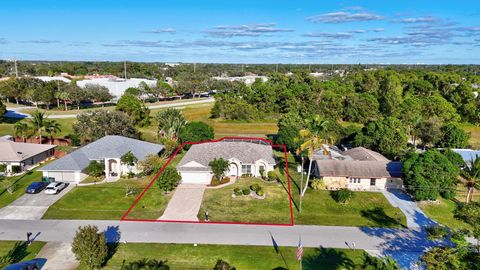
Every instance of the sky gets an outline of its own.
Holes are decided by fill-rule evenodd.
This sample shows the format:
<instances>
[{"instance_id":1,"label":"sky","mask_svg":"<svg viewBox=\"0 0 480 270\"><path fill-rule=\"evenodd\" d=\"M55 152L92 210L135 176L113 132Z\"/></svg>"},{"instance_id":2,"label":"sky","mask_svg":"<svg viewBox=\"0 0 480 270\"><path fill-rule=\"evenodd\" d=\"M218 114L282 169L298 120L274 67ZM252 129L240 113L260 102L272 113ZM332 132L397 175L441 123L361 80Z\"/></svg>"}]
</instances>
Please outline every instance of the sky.
<instances>
[{"instance_id":1,"label":"sky","mask_svg":"<svg viewBox=\"0 0 480 270\"><path fill-rule=\"evenodd\" d=\"M288 0L196 1L176 0L172 1L116 0L79 1L75 0L62 1L44 0L5 1L0 2L0 59L39 60L179 62L230 63L318 63L447 64L480 64L480 1L456 0L375 0L352 1Z\"/></svg>"}]
</instances>

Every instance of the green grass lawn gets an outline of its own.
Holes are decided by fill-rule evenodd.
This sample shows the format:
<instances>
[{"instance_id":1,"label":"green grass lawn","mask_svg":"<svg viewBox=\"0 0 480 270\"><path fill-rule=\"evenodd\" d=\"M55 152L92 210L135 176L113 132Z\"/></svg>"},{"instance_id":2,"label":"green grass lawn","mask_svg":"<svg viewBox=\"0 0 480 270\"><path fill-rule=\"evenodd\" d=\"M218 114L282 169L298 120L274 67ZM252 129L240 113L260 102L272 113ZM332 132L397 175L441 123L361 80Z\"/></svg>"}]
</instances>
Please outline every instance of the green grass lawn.
<instances>
[{"instance_id":1,"label":"green grass lawn","mask_svg":"<svg viewBox=\"0 0 480 270\"><path fill-rule=\"evenodd\" d=\"M122 179L116 182L101 184L90 186L76 187L67 194L61 199L51 206L42 218L45 219L95 219L118 220L123 215L150 180L151 176L143 179L131 180ZM147 194L142 198L141 207L136 209L134 218L148 218L153 215L159 217L163 212L171 195L165 195L159 190L157 186L153 185L150 190L154 191ZM138 188L136 195L125 196L127 186Z\"/></svg>"},{"instance_id":2,"label":"green grass lawn","mask_svg":"<svg viewBox=\"0 0 480 270\"><path fill-rule=\"evenodd\" d=\"M19 249L17 254L20 255L15 258L15 262L27 261L36 258L37 255L46 243L44 242L34 241L33 243L28 246L27 246L26 250L24 249ZM0 241L0 257L1 257L7 254L14 247L17 242L15 241Z\"/></svg>"},{"instance_id":3,"label":"green grass lawn","mask_svg":"<svg viewBox=\"0 0 480 270\"><path fill-rule=\"evenodd\" d=\"M469 144L472 148L476 149L480 149L480 126L476 126L471 124L461 124L460 127L465 131L469 133L470 133L471 137L470 136Z\"/></svg>"},{"instance_id":4,"label":"green grass lawn","mask_svg":"<svg viewBox=\"0 0 480 270\"><path fill-rule=\"evenodd\" d=\"M73 129L72 125L76 120L76 118L69 118L65 119L52 119L54 120L60 124L61 131L53 136L57 138L66 136L73 133ZM30 123L29 119L7 119L6 122L0 123L0 136L7 135L14 135L14 127L15 123L21 121L26 123ZM44 136L46 136L45 133Z\"/></svg>"},{"instance_id":5,"label":"green grass lawn","mask_svg":"<svg viewBox=\"0 0 480 270\"><path fill-rule=\"evenodd\" d=\"M420 202L419 205L425 214L432 219L440 223L453 229L471 229L471 226L463 221L455 218L454 215L454 211L456 207L456 203L454 201L440 198L435 202Z\"/></svg>"},{"instance_id":6,"label":"green grass lawn","mask_svg":"<svg viewBox=\"0 0 480 270\"><path fill-rule=\"evenodd\" d=\"M399 208L393 207L387 200L382 193L376 192L368 192L354 191L354 197L346 204L341 204L334 201L330 195L330 191L308 189L302 201L302 213L299 213L299 196L300 174L296 172L297 168L297 164L291 154L288 155L289 168L289 172L291 180L291 187L294 204L294 208L295 224L312 225L352 226L389 227L406 227L406 218ZM284 182L286 178L285 170L277 169L277 173ZM277 152L277 156L283 156L283 152Z\"/></svg>"},{"instance_id":7,"label":"green grass lawn","mask_svg":"<svg viewBox=\"0 0 480 270\"><path fill-rule=\"evenodd\" d=\"M222 259L228 262L237 269L241 270L245 269L249 270L260 269L298 269L298 263L295 256L296 252L296 247L279 247L278 254L273 247L247 246L200 245L196 246L184 244L158 244L136 243L130 243L128 244L120 244L117 251L107 263L105 269L120 269L125 259L125 264L139 259L146 258L161 260L166 260L171 269L212 269L218 259ZM307 270L320 269L361 269L361 265L365 254L363 250L304 248L303 269Z\"/></svg>"},{"instance_id":8,"label":"green grass lawn","mask_svg":"<svg viewBox=\"0 0 480 270\"><path fill-rule=\"evenodd\" d=\"M290 223L289 201L287 193L281 185L276 183L266 183L259 179L255 178L240 178L232 185L219 189L207 189L204 195L202 205L198 215L199 220L203 220L205 211L208 210L210 220L223 222L227 221L232 222L278 223L286 224ZM266 195L264 200L257 199L250 196L244 196L232 198L233 189L237 187L241 189L255 183L260 185L263 189Z\"/></svg>"},{"instance_id":9,"label":"green grass lawn","mask_svg":"<svg viewBox=\"0 0 480 270\"><path fill-rule=\"evenodd\" d=\"M40 181L42 176L42 172L31 171L19 176L11 177L17 184L17 189L11 194L7 192L3 186L1 186L0 191L0 208L5 207L24 194L26 188L31 182ZM0 182L3 181L5 180L0 180Z\"/></svg>"}]
</instances>

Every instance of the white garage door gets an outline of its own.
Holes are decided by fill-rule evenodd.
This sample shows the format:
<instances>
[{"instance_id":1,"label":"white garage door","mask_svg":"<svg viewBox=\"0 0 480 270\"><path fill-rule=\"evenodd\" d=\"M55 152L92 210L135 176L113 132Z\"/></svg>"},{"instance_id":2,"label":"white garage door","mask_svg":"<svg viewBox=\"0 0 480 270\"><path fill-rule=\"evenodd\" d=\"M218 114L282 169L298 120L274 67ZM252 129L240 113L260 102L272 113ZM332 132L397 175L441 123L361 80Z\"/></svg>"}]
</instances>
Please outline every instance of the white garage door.
<instances>
[{"instance_id":1,"label":"white garage door","mask_svg":"<svg viewBox=\"0 0 480 270\"><path fill-rule=\"evenodd\" d=\"M201 184L209 184L211 180L212 175L208 172L181 172L182 182L182 183Z\"/></svg>"},{"instance_id":2,"label":"white garage door","mask_svg":"<svg viewBox=\"0 0 480 270\"><path fill-rule=\"evenodd\" d=\"M52 171L48 172L48 177L52 177L55 178L55 181L70 182L76 182L75 176L75 172L69 171L68 171L50 172ZM46 174L43 175L47 176Z\"/></svg>"}]
</instances>

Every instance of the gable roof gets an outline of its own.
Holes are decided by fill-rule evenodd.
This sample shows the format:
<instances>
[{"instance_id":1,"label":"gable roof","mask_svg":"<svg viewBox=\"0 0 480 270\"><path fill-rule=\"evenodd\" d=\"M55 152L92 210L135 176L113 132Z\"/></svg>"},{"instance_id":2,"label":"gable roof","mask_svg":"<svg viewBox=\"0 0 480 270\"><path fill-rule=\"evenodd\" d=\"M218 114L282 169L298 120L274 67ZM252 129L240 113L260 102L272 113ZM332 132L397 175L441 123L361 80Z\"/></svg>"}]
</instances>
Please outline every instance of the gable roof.
<instances>
[{"instance_id":1,"label":"gable roof","mask_svg":"<svg viewBox=\"0 0 480 270\"><path fill-rule=\"evenodd\" d=\"M343 154L352 157L353 160L366 161L379 161L388 162L389 160L385 157L379 153L365 148L363 147L356 147L343 152Z\"/></svg>"},{"instance_id":2,"label":"gable roof","mask_svg":"<svg viewBox=\"0 0 480 270\"><path fill-rule=\"evenodd\" d=\"M212 142L192 145L186 154L182 159L177 166L177 168L186 171L210 171L209 162L216 158L222 158L228 160L234 158L243 163L253 163L258 160L262 159L271 164L275 164L275 160L273 154L272 146L263 144L249 142L235 141L222 141L218 142ZM192 166L194 161L202 166Z\"/></svg>"},{"instance_id":3,"label":"gable roof","mask_svg":"<svg viewBox=\"0 0 480 270\"><path fill-rule=\"evenodd\" d=\"M11 140L0 139L0 161L9 162L20 162L54 148L57 146L55 145L38 144L28 143L22 143L10 141Z\"/></svg>"},{"instance_id":4,"label":"gable roof","mask_svg":"<svg viewBox=\"0 0 480 270\"><path fill-rule=\"evenodd\" d=\"M157 154L165 147L162 145L146 142L121 136L112 135L108 135L100 139L87 145L82 147L75 151L39 169L39 171L72 171L70 170L76 171L85 169L91 160L101 160L107 158L119 158L130 151L140 160L144 160L149 154Z\"/></svg>"}]
</instances>

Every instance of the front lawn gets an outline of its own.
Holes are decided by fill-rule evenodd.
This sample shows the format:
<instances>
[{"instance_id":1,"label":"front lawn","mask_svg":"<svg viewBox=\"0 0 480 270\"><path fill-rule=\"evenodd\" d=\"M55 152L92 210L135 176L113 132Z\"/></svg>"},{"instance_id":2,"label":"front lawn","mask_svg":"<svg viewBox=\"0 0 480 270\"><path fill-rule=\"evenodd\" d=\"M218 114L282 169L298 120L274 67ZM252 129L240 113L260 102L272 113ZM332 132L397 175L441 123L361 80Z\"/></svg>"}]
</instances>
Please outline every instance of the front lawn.
<instances>
[{"instance_id":1,"label":"front lawn","mask_svg":"<svg viewBox=\"0 0 480 270\"><path fill-rule=\"evenodd\" d=\"M37 255L46 243L44 242L35 241L30 244L30 245L26 247L26 250L21 247L17 250L16 255L14 261L16 262L27 261L36 258ZM13 248L14 248L17 241L0 241L0 257L4 256L5 255Z\"/></svg>"},{"instance_id":2,"label":"front lawn","mask_svg":"<svg viewBox=\"0 0 480 270\"><path fill-rule=\"evenodd\" d=\"M200 245L196 246L185 244L164 244L131 243L127 244L120 244L117 251L107 263L104 269L120 269L125 261L125 264L144 258L162 260L166 260L171 269L212 269L218 259L222 259L228 262L237 269L298 269L298 263L296 256L296 247L279 247L277 253L274 247L248 246ZM362 264L365 252L361 250L333 249L329 248L304 248L303 269L307 270L314 269L361 269Z\"/></svg>"},{"instance_id":3,"label":"front lawn","mask_svg":"<svg viewBox=\"0 0 480 270\"><path fill-rule=\"evenodd\" d=\"M456 204L454 201L441 198L438 198L436 202L418 202L419 206L422 210L427 216L443 225L447 226L453 229L471 229L471 226L463 221L455 218L454 215L454 211L456 208Z\"/></svg>"},{"instance_id":4,"label":"front lawn","mask_svg":"<svg viewBox=\"0 0 480 270\"><path fill-rule=\"evenodd\" d=\"M290 224L290 215L288 194L280 184L274 183L266 183L259 179L255 178L239 178L235 184L218 189L207 189L204 195L202 205L198 215L199 220L204 220L206 211L208 210L210 221L223 222L242 222L265 223L275 223ZM262 187L266 195L265 199L257 199L250 196L244 196L232 198L232 193L235 188L247 188L253 184L257 184Z\"/></svg>"},{"instance_id":5,"label":"front lawn","mask_svg":"<svg viewBox=\"0 0 480 270\"><path fill-rule=\"evenodd\" d=\"M86 186L77 186L61 199L51 206L42 218L45 219L91 219L114 220L119 220L150 181L151 177L147 177L143 179L121 179L117 182ZM167 205L170 195L165 195L154 185L150 188L155 191L145 194L142 199L141 206L136 209L135 214L135 218L143 218L153 216L160 217ZM132 195L126 196L127 187L131 187L136 188L136 194Z\"/></svg>"},{"instance_id":6,"label":"front lawn","mask_svg":"<svg viewBox=\"0 0 480 270\"><path fill-rule=\"evenodd\" d=\"M41 181L42 173L37 171L30 171L18 176L10 177L16 184L16 190L11 194L7 192L5 188L1 185L0 192L0 208L4 207L8 205L24 194L25 194L25 190L28 185L33 182L37 181ZM6 180L0 180L1 182Z\"/></svg>"},{"instance_id":7,"label":"front lawn","mask_svg":"<svg viewBox=\"0 0 480 270\"><path fill-rule=\"evenodd\" d=\"M302 213L299 213L299 200L300 178L301 174L297 172L297 163L290 153L288 157L290 179L292 182L291 186L294 205L295 224L312 225L353 226L386 227L406 227L406 218L399 208L393 207L384 196L381 192L367 192L355 191L354 196L348 203L342 204L335 202L330 195L330 191L324 190L314 190L310 188L306 192L302 202ZM286 182L286 172L279 165L276 170L282 181ZM281 157L284 154L278 151L276 155ZM307 180L305 176L304 183Z\"/></svg>"}]
</instances>

